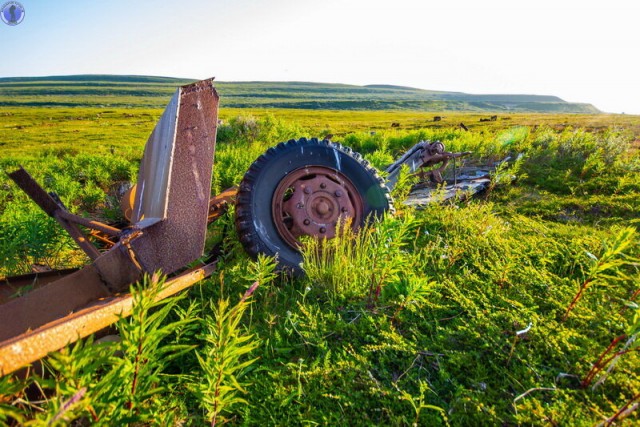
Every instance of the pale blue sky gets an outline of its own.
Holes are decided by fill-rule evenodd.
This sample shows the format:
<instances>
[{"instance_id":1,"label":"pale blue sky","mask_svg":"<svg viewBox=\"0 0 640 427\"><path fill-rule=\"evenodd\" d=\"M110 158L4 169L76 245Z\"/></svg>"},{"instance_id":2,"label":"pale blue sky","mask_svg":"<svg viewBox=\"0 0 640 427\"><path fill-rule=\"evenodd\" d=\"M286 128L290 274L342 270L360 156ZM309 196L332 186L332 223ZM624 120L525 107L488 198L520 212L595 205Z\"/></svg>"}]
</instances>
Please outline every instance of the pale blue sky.
<instances>
[{"instance_id":1,"label":"pale blue sky","mask_svg":"<svg viewBox=\"0 0 640 427\"><path fill-rule=\"evenodd\" d=\"M23 0L26 16L21 24L11 27L0 22L0 39L4 52L0 65L0 77L82 74L132 74L198 78L214 76L221 81L261 80L272 81L308 81L357 84L397 84L427 89L483 93L515 93L555 95L572 102L588 102L605 111L640 114L640 93L639 70L640 33L637 29L640 12L639 0L436 0L217 0L151 1L97 0L87 1Z\"/></svg>"}]
</instances>

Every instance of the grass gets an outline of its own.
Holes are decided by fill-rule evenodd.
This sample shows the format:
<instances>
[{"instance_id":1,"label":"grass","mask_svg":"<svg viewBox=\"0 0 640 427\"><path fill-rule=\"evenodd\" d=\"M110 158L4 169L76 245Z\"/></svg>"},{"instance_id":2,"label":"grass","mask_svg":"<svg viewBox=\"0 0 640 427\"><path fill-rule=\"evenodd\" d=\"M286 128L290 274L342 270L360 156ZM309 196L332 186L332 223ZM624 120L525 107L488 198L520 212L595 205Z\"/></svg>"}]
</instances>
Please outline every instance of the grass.
<instances>
[{"instance_id":1,"label":"grass","mask_svg":"<svg viewBox=\"0 0 640 427\"><path fill-rule=\"evenodd\" d=\"M222 253L216 274L178 297L152 304L153 289L163 278L154 277L135 287L136 313L115 326L120 339L102 344L87 338L45 359L42 368L33 367L25 378L0 377L0 423L40 425L96 424L175 425L232 424L265 425L593 425L604 421L628 426L638 422L636 405L640 391L638 330L640 187L639 118L634 116L538 115L512 114L484 123L480 114L446 112L443 121L433 122L434 113L224 109L216 154L213 192L237 183L252 161L266 148L290 137L336 135L335 139L358 150L379 167L422 138L441 139L449 149L474 151L470 161L484 162L522 153L522 158L512 185L498 185L481 198L418 210L396 203L398 212L355 234L348 227L320 251L311 242L304 253L306 278L287 278L274 273L272 259L248 260L233 229L233 209L209 228L208 244L221 243ZM118 220L117 186L134 179L143 146L161 110L145 108L21 108L0 108L1 167L8 169L23 163L48 190L55 190L73 212ZM86 262L64 234L3 176L0 180L0 274L20 274L36 263L58 268ZM458 122L468 123L469 131L460 130Z\"/></svg>"}]
</instances>

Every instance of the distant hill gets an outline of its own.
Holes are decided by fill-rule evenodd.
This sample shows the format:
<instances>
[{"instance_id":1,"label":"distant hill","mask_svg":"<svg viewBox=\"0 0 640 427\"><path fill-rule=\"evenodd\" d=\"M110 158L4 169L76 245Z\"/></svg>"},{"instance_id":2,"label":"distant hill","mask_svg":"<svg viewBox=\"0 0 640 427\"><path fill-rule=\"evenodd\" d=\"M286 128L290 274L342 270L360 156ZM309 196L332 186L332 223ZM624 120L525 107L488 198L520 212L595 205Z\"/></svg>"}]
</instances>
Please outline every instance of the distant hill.
<instances>
[{"instance_id":1,"label":"distant hill","mask_svg":"<svg viewBox=\"0 0 640 427\"><path fill-rule=\"evenodd\" d=\"M223 107L251 108L283 108L349 110L397 110L507 112L600 113L592 104L570 103L554 96L497 94L493 95L478 95L455 92L433 91L401 86L385 85L357 86L353 85L300 82L216 82ZM181 79L165 77L106 75L75 75L71 76L25 77L0 78L0 106L42 106L147 107L163 107L177 87L195 80Z\"/></svg>"}]
</instances>

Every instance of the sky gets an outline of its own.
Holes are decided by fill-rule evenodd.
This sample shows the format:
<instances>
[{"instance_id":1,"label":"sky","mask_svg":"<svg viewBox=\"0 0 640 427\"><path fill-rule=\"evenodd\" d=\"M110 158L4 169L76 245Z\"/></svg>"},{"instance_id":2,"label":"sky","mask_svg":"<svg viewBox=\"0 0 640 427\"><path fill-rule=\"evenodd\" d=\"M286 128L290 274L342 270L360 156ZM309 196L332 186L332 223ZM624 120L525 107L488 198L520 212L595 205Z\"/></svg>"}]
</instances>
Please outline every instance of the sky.
<instances>
[{"instance_id":1,"label":"sky","mask_svg":"<svg viewBox=\"0 0 640 427\"><path fill-rule=\"evenodd\" d=\"M604 112L640 114L640 56L640 0L256 0L184 0L180 1L68 0L20 0L25 10L25 20L13 27L0 22L0 41L3 52L0 62L0 77L88 74L115 74L202 78L214 77L221 81L302 81L353 84L391 84L425 89L483 94L521 94L554 95L567 101L591 103Z\"/></svg>"}]
</instances>

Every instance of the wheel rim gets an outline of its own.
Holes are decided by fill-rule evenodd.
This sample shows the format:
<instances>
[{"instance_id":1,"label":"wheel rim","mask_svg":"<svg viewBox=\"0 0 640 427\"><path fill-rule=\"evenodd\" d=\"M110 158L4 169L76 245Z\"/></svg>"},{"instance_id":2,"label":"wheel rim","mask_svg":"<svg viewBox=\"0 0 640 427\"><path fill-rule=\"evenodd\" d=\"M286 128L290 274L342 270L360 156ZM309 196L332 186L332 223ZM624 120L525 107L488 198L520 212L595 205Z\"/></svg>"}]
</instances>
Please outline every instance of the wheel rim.
<instances>
[{"instance_id":1,"label":"wheel rim","mask_svg":"<svg viewBox=\"0 0 640 427\"><path fill-rule=\"evenodd\" d=\"M278 232L285 242L294 248L298 248L300 244L299 237L306 235L320 237L333 238L336 233L336 226L340 219L352 218L352 226L356 227L362 221L363 203L362 197L350 180L340 172L329 167L313 166L298 169L286 175L277 186L272 201L272 216Z\"/></svg>"}]
</instances>

